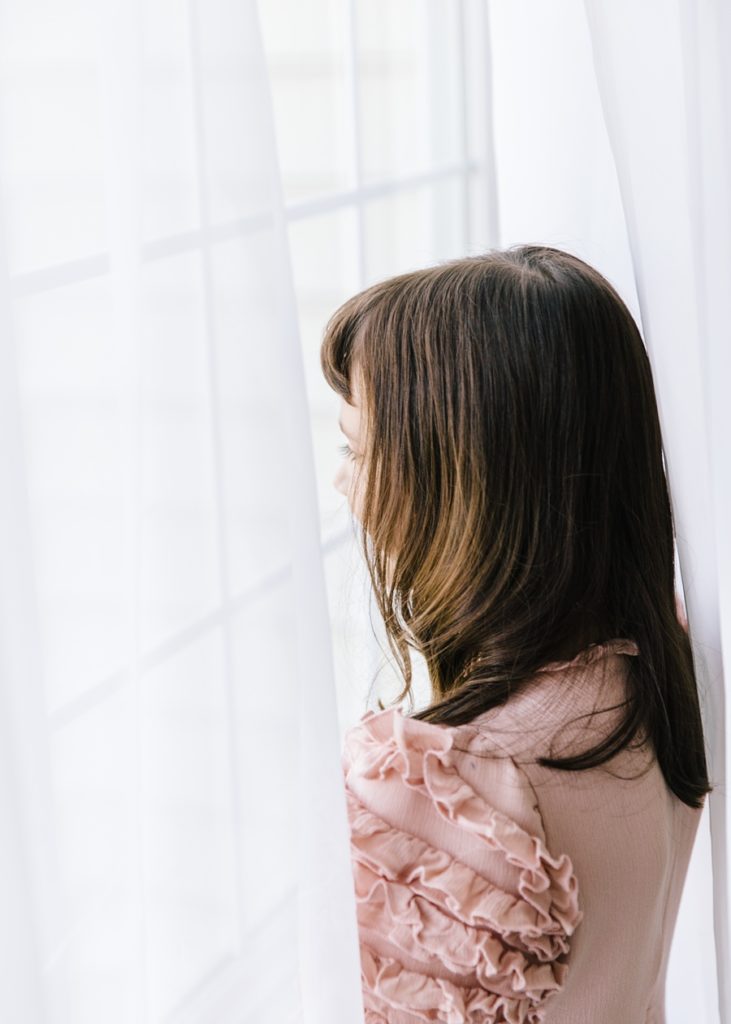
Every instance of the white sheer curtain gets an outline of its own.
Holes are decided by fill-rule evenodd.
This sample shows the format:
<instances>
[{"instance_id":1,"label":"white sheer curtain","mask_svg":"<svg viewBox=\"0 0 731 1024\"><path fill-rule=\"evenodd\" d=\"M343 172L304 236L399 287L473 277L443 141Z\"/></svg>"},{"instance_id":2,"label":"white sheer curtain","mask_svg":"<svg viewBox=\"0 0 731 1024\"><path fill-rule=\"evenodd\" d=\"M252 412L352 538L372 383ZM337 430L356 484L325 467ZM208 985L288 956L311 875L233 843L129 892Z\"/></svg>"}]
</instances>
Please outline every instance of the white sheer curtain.
<instances>
[{"instance_id":1,"label":"white sheer curtain","mask_svg":"<svg viewBox=\"0 0 731 1024\"><path fill-rule=\"evenodd\" d=\"M362 1020L357 945L310 431L268 77L254 0L63 0L0 0L0 907L0 1020L47 1024L246 1023L358 1024ZM425 109L458 127L465 159L430 176L467 181L473 204L446 206L433 191L454 255L480 205L502 226L495 244L547 241L584 255L617 285L641 324L655 365L678 528L680 557L704 701L714 793L694 853L669 968L667 1024L694 1022L730 1024L723 659L731 641L731 462L728 458L729 189L729 14L721 4L490 0L492 128L498 202L439 88ZM378 108L367 104L363 137L353 127L359 280L406 269L414 260L412 220L399 245L375 230L372 203L426 187L422 168L395 186L370 180L380 166L363 141L378 138ZM471 123L481 111L453 75L454 100ZM481 44L462 26L463 43L480 60ZM345 21L373 7L342 2ZM439 57L440 35L433 32L423 40Z\"/></svg>"},{"instance_id":2,"label":"white sheer curtain","mask_svg":"<svg viewBox=\"0 0 731 1024\"><path fill-rule=\"evenodd\" d=\"M356 934L311 446L267 75L254 1L2 0L0 11L1 324L0 361L0 1019L25 1024L138 1024L145 1021L353 1023L362 1020Z\"/></svg>"}]
</instances>

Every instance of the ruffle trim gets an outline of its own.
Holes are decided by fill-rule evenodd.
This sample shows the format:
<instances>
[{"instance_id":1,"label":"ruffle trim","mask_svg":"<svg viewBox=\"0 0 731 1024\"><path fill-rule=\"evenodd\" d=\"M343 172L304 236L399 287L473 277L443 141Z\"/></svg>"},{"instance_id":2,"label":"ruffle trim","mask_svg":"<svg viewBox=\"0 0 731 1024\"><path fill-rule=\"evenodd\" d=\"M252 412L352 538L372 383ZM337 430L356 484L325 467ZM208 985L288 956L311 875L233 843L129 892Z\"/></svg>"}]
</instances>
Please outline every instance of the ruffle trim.
<instances>
[{"instance_id":1,"label":"ruffle trim","mask_svg":"<svg viewBox=\"0 0 731 1024\"><path fill-rule=\"evenodd\" d=\"M367 1024L542 1024L546 1001L565 984L569 939L584 916L578 905L578 886L568 854L556 857L548 851L539 811L531 799L534 827L530 832L479 795L460 774L452 745L460 727L442 726L403 716L398 708L369 712L346 735L343 756L357 914L361 935L361 973ZM502 889L448 853L380 817L355 792L356 777L401 785L428 797L437 815L469 832L517 869L517 894ZM374 950L367 936L376 935L404 954L405 963ZM404 964L423 964L419 972Z\"/></svg>"}]
</instances>

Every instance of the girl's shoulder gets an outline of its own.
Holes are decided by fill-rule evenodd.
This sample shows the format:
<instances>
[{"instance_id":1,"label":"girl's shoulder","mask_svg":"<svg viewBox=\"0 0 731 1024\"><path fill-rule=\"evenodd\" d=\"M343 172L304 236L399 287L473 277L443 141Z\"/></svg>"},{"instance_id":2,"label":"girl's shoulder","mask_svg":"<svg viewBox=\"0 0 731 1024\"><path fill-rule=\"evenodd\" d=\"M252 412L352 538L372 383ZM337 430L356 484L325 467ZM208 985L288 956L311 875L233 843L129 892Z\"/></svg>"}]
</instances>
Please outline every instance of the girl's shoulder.
<instances>
[{"instance_id":1,"label":"girl's shoulder","mask_svg":"<svg viewBox=\"0 0 731 1024\"><path fill-rule=\"evenodd\" d=\"M449 727L410 718L394 707L378 712L370 711L346 733L342 759L347 801L360 942L366 1024L420 1020L539 1020L539 1007L564 984L570 940L583 915L579 905L579 886L568 854L549 849L539 805L529 779L509 753L494 743L491 756L476 756L486 734L483 723Z\"/></svg>"}]
</instances>

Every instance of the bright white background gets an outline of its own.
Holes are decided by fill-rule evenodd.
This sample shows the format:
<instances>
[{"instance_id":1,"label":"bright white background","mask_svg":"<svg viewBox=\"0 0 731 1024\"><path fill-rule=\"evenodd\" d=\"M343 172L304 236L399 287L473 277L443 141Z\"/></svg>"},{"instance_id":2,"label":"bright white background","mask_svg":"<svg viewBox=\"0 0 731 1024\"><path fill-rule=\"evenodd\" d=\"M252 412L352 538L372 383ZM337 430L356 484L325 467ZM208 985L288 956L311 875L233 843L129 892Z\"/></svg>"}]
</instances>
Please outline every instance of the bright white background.
<instances>
[{"instance_id":1,"label":"bright white background","mask_svg":"<svg viewBox=\"0 0 731 1024\"><path fill-rule=\"evenodd\" d=\"M716 781L724 780L725 731L721 649L728 649L731 491L725 454L729 259L728 84L721 57L730 32L721 3L598 3L569 0L156 0L0 0L0 791L0 1018L31 1024L357 1023L362 1017L339 747L344 729L398 686L368 596L344 502L331 486L338 458L337 402L320 377L318 350L324 322L342 300L374 280L448 258L528 240L560 245L593 262L617 286L640 323L655 365L679 534L679 548ZM714 937L727 968L725 792L722 784L701 824L668 972L668 1024L718 1021ZM427 699L422 671L416 698Z\"/></svg>"}]
</instances>

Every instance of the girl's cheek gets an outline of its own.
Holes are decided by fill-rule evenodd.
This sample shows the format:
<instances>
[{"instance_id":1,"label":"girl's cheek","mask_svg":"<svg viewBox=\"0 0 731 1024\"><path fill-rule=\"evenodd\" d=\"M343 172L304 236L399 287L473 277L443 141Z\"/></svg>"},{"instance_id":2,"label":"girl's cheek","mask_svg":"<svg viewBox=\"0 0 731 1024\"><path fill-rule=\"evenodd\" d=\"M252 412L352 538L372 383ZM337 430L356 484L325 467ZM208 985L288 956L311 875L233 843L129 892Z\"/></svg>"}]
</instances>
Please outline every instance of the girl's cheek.
<instances>
[{"instance_id":1,"label":"girl's cheek","mask_svg":"<svg viewBox=\"0 0 731 1024\"><path fill-rule=\"evenodd\" d=\"M348 495L350 487L350 471L346 463L340 465L333 479L333 485L337 491L344 496Z\"/></svg>"}]
</instances>

